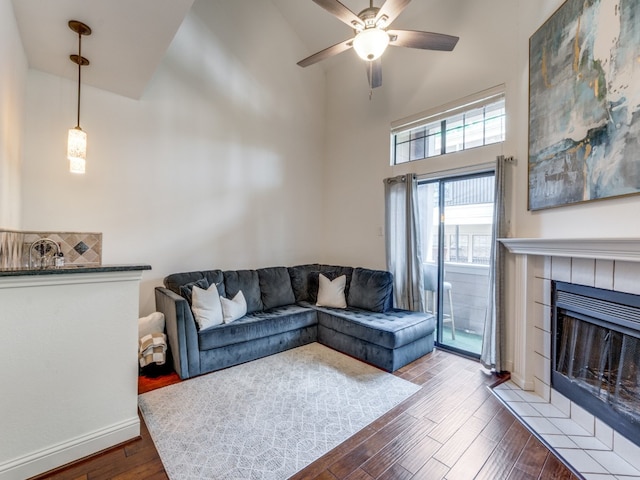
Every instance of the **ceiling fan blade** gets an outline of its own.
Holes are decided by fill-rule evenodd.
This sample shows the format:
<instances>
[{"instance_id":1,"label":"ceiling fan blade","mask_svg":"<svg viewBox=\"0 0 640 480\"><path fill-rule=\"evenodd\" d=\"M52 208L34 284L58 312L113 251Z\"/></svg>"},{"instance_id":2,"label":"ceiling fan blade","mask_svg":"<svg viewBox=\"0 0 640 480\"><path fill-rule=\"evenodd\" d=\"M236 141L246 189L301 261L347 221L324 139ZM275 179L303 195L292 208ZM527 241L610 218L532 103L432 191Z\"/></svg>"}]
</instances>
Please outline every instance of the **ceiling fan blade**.
<instances>
[{"instance_id":1,"label":"ceiling fan blade","mask_svg":"<svg viewBox=\"0 0 640 480\"><path fill-rule=\"evenodd\" d=\"M353 43L353 39L348 39L318 52L296 63L300 66L305 67L314 64L332 56L336 55L352 48Z\"/></svg>"},{"instance_id":2,"label":"ceiling fan blade","mask_svg":"<svg viewBox=\"0 0 640 480\"><path fill-rule=\"evenodd\" d=\"M346 24L352 28L359 26L364 27L362 20L353 12L339 1L337 0L312 0L317 4Z\"/></svg>"},{"instance_id":3,"label":"ceiling fan blade","mask_svg":"<svg viewBox=\"0 0 640 480\"><path fill-rule=\"evenodd\" d=\"M367 72L369 83L371 89L379 87L382 85L382 69L381 60L379 57L378 59L370 62L366 62Z\"/></svg>"},{"instance_id":4,"label":"ceiling fan blade","mask_svg":"<svg viewBox=\"0 0 640 480\"><path fill-rule=\"evenodd\" d=\"M453 50L459 39L459 37L442 34L421 31L399 30L386 30L391 38L390 45L431 50L449 51Z\"/></svg>"},{"instance_id":5,"label":"ceiling fan blade","mask_svg":"<svg viewBox=\"0 0 640 480\"><path fill-rule=\"evenodd\" d=\"M385 25L388 26L403 11L410 2L412 0L386 0L378 12L375 19L376 23L384 16L386 16Z\"/></svg>"}]
</instances>

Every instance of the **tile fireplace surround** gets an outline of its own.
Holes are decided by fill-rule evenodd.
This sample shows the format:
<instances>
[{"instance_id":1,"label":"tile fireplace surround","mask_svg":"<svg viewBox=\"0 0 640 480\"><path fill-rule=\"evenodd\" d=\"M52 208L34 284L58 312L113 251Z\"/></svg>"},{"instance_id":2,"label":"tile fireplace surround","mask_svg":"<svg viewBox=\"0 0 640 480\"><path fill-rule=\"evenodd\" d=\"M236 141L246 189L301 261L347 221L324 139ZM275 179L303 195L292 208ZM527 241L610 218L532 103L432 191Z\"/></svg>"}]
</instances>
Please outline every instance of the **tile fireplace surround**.
<instances>
[{"instance_id":1,"label":"tile fireplace surround","mask_svg":"<svg viewBox=\"0 0 640 480\"><path fill-rule=\"evenodd\" d=\"M640 448L620 435L602 422L552 389L550 377L551 363L551 280L559 281L636 294L640 294L640 239L502 239L501 241L515 257L515 278L513 294L515 298L515 320L513 324L513 365L509 366L512 373L510 383L497 393L515 413L577 471L587 480L628 479L640 479ZM565 428L554 428L566 423ZM541 403L549 406L540 408Z\"/></svg>"}]
</instances>

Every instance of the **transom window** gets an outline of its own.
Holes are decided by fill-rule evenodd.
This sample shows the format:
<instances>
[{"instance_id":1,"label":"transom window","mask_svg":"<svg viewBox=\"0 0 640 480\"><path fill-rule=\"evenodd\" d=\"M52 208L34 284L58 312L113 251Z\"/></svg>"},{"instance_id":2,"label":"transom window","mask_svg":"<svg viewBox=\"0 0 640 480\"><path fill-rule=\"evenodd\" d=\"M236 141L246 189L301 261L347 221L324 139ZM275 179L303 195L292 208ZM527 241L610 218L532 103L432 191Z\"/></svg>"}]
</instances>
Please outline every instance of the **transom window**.
<instances>
[{"instance_id":1,"label":"transom window","mask_svg":"<svg viewBox=\"0 0 640 480\"><path fill-rule=\"evenodd\" d=\"M400 164L505 141L505 99L503 93L499 93L465 104L459 107L446 109L396 128L392 128L392 164Z\"/></svg>"}]
</instances>

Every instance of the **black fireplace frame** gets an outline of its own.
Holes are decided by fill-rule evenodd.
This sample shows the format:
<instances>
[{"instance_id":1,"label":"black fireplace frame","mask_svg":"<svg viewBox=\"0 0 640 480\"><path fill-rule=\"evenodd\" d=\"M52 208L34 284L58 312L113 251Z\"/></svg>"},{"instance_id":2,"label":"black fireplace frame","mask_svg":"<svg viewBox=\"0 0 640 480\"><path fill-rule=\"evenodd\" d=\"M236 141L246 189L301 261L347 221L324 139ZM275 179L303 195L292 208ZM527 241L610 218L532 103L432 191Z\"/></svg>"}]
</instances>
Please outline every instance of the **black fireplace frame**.
<instances>
[{"instance_id":1,"label":"black fireplace frame","mask_svg":"<svg viewBox=\"0 0 640 480\"><path fill-rule=\"evenodd\" d=\"M636 444L640 446L640 422L618 411L577 383L557 371L557 353L559 340L558 321L559 313L568 314L572 317L640 339L640 295L638 295L557 281L552 281L551 308L552 317L551 360L551 387L587 411Z\"/></svg>"}]
</instances>

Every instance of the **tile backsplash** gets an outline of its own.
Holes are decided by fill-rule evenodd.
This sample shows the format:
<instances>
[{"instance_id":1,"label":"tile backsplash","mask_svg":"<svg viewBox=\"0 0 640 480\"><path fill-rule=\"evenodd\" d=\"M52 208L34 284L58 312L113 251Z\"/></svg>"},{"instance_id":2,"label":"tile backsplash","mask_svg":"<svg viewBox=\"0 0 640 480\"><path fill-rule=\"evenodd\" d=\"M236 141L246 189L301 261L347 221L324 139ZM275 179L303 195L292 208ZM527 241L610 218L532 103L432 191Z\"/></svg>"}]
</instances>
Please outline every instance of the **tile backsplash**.
<instances>
[{"instance_id":1,"label":"tile backsplash","mask_svg":"<svg viewBox=\"0 0 640 480\"><path fill-rule=\"evenodd\" d=\"M102 233L72 232L45 232L0 230L0 268L23 268L29 266L29 250L33 242L43 239L49 239L57 243L64 256L65 264L84 265L100 265L102 261Z\"/></svg>"}]
</instances>

